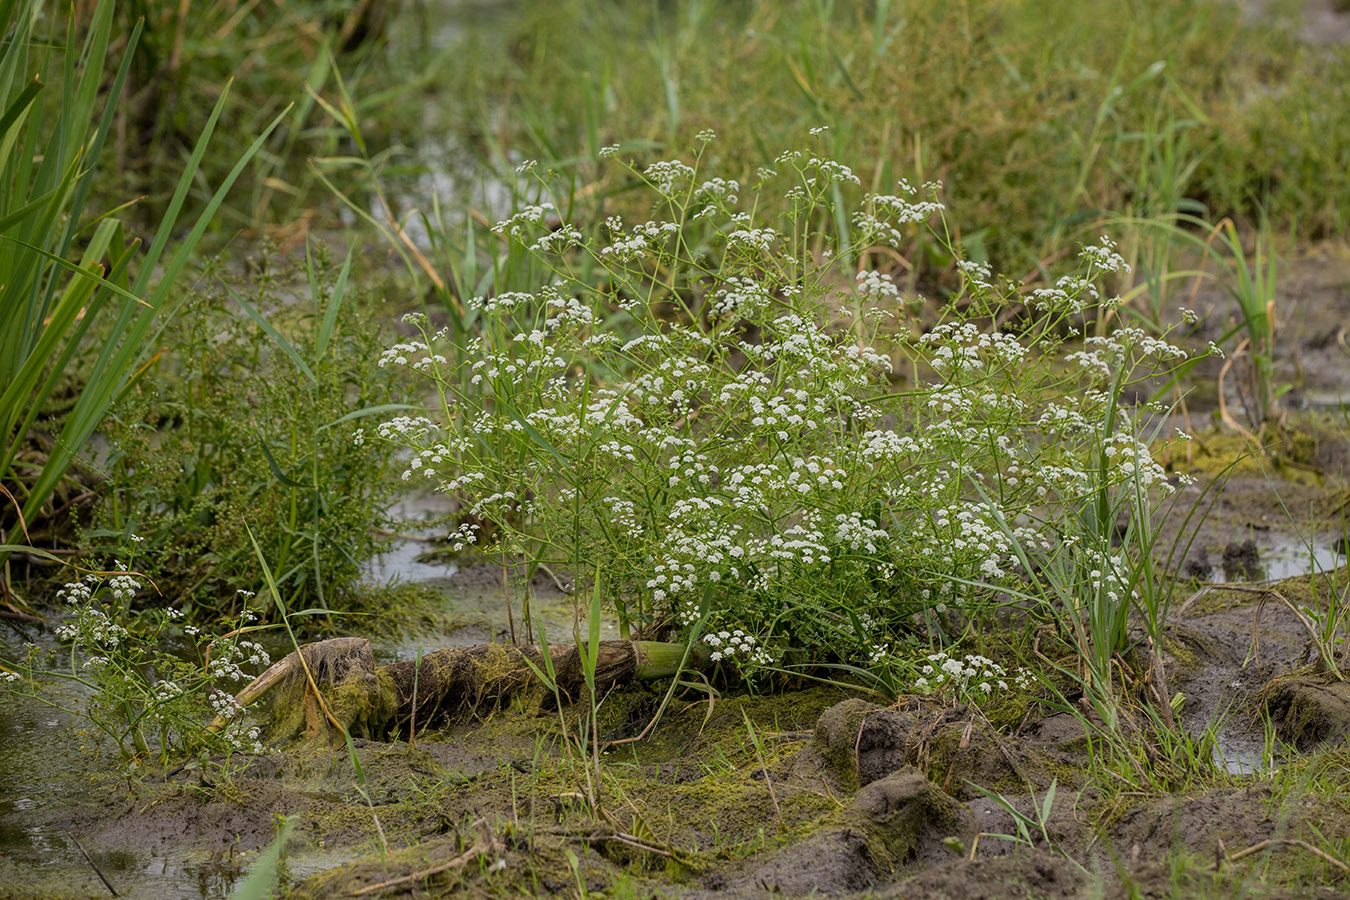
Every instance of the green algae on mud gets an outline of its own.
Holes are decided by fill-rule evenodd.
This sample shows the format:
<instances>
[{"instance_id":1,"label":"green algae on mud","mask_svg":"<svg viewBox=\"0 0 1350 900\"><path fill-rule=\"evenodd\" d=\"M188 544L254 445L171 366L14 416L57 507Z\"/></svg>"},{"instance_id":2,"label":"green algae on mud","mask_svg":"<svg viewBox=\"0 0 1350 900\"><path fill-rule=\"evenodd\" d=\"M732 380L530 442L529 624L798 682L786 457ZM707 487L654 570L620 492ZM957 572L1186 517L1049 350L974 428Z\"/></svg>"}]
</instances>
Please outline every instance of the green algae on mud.
<instances>
[{"instance_id":1,"label":"green algae on mud","mask_svg":"<svg viewBox=\"0 0 1350 900\"><path fill-rule=\"evenodd\" d=\"M820 867L843 866L857 871L840 877L858 886L914 856L932 821L947 823L954 832L963 828L965 809L912 768L851 790L834 762L807 737L821 712L840 700L838 688L816 688L767 698L732 698L718 701L709 716L699 703L679 709L658 733L664 740L614 748L604 757L599 819L587 810L576 765L541 746L524 773L516 766L487 773L452 802L499 821L509 861L491 882L474 890L507 897L515 891L551 893L576 883L577 873L562 862L568 845L587 863L581 877L609 884L633 877L677 886L695 875L723 880L727 886L769 881L792 893L803 893L821 879ZM428 848L410 848L389 861L375 857L302 884L295 897L322 896L339 889L356 890L381 882L377 872L398 878L426 863ZM747 716L768 747L757 755L745 726ZM462 848L462 842L443 840L437 845L442 857ZM519 740L519 710L501 715ZM459 874L432 889L447 892L459 883ZM793 861L806 846L814 848L804 863ZM462 734L483 738L478 726L466 726ZM484 730L498 733L505 723L488 722Z\"/></svg>"},{"instance_id":2,"label":"green algae on mud","mask_svg":"<svg viewBox=\"0 0 1350 900\"><path fill-rule=\"evenodd\" d=\"M1311 795L1291 814L1282 809L1276 788L1261 782L1234 786L1221 778L1178 796L1142 795L1125 803L1086 783L1086 759L1080 754L1076 771L1083 790L1061 792L1045 824L1054 843L1016 849L995 837L1015 833L1014 822L988 800L959 801L905 761L904 737L892 727L899 711L850 698L826 707L808 736L791 731L765 765L744 745L744 724L728 708L702 725L676 725L675 746L699 767L687 771L651 752L644 763L613 752L601 762L605 796L599 813L591 813L579 796L581 762L537 755L527 767L487 771L448 803L493 822L500 841L493 851L454 871L432 869L463 852L473 831L465 815L450 833L315 876L293 889L292 898L315 898L375 891L389 895L498 897L590 893L607 896L751 897L820 895L960 898L982 884L985 897L1079 897L1087 884L1106 897L1129 884L1168 894L1164 873L1175 852L1203 855L1219 840L1235 851L1273 834L1309 839L1345 816L1343 807ZM1293 883L1243 873L1235 863L1219 874L1201 870L1185 875L1199 897L1236 881L1252 896L1302 896L1299 887L1329 875L1297 858L1290 863ZM492 741L506 731L521 739L523 720L508 716L485 725ZM807 709L839 696L829 690L783 696ZM1040 804L1044 790L1008 796L1024 812ZM758 701L733 698L718 703L746 708ZM882 724L865 741L869 721ZM792 797L811 798L805 806L794 805ZM458 737L470 737L475 726L465 726Z\"/></svg>"}]
</instances>

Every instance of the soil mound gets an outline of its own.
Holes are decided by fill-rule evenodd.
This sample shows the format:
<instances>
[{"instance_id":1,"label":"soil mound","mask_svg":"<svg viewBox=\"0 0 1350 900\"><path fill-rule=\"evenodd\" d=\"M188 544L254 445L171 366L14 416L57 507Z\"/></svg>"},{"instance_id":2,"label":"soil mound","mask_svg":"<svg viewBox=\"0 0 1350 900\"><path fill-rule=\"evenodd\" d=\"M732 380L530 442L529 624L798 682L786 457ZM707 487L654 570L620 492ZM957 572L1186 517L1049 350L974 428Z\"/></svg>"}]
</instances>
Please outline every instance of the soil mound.
<instances>
[{"instance_id":1,"label":"soil mound","mask_svg":"<svg viewBox=\"0 0 1350 900\"><path fill-rule=\"evenodd\" d=\"M1278 729L1281 739L1305 751L1324 744L1340 744L1350 739L1350 683L1335 681L1328 676L1316 675L1289 675L1271 681L1264 692L1264 705Z\"/></svg>"},{"instance_id":2,"label":"soil mound","mask_svg":"<svg viewBox=\"0 0 1350 900\"><path fill-rule=\"evenodd\" d=\"M803 751L801 763L821 763L842 788L855 790L879 780L903 767L907 761L915 728L915 717L895 709L881 707L854 697L828 708L817 721L810 746Z\"/></svg>"},{"instance_id":3,"label":"soil mound","mask_svg":"<svg viewBox=\"0 0 1350 900\"><path fill-rule=\"evenodd\" d=\"M943 845L946 838L967 836L973 831L970 810L946 794L911 766L862 787L851 803L833 817L834 821L804 839L771 854L768 858L730 877L718 874L705 881L703 887L722 895L838 896L868 890L891 879L896 870L912 862L944 859L950 855Z\"/></svg>"},{"instance_id":4,"label":"soil mound","mask_svg":"<svg viewBox=\"0 0 1350 900\"><path fill-rule=\"evenodd\" d=\"M947 860L876 895L879 900L1024 900L1029 897L1045 900L1076 900L1084 895L1086 879L1080 870L1064 858L1045 850L1025 849L1014 854L1001 857Z\"/></svg>"},{"instance_id":5,"label":"soil mound","mask_svg":"<svg viewBox=\"0 0 1350 900\"><path fill-rule=\"evenodd\" d=\"M948 793L964 800L982 795L968 785L971 780L986 786L1026 786L1022 756L997 735L986 718L964 706L943 709L917 705L906 709L884 708L854 697L825 710L816 724L811 745L802 753L796 770L810 767L823 768L841 789L852 790L867 786L908 765L916 766Z\"/></svg>"},{"instance_id":6,"label":"soil mound","mask_svg":"<svg viewBox=\"0 0 1350 900\"><path fill-rule=\"evenodd\" d=\"M1112 831L1115 848L1133 859L1162 860L1175 846L1182 845L1199 854L1214 853L1221 843L1231 852L1276 835L1291 823L1281 818L1283 814L1279 803L1273 800L1269 788L1263 784L1239 789L1218 789L1199 794L1162 797L1126 811Z\"/></svg>"}]
</instances>

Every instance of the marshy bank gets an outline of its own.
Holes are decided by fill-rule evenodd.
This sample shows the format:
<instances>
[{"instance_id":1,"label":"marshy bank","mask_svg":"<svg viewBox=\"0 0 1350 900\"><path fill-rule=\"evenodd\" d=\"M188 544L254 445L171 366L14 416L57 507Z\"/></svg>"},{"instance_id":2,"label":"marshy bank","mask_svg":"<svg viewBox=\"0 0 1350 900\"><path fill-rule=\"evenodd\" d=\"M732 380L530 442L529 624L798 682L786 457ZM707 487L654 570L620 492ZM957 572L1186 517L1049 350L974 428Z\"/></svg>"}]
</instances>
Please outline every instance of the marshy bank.
<instances>
[{"instance_id":1,"label":"marshy bank","mask_svg":"<svg viewBox=\"0 0 1350 900\"><path fill-rule=\"evenodd\" d=\"M1316 897L1350 893L1347 500L1350 287L1345 47L1307 39L1305 20L1218 2L1049 12L1014 3L740 4L313 2L154 7L106 1L57 12L29 0L1 9L0 80L0 312L0 896L477 896ZM249 682L278 665L285 682L259 697Z\"/></svg>"},{"instance_id":2,"label":"marshy bank","mask_svg":"<svg viewBox=\"0 0 1350 900\"><path fill-rule=\"evenodd\" d=\"M1147 729L1121 736L1139 745L1134 764L1158 780L1132 786L1128 769L1105 782L1094 776L1094 736L1080 714L1048 704L1041 685L984 707L910 698L894 704L838 686L788 687L768 696L676 701L646 740L633 741L661 706L664 685L636 685L606 693L598 703L600 756L578 742L589 707L539 708L544 689L497 706L489 702L413 739L354 737L351 748L320 743L262 753L226 771L197 765L128 778L78 746L74 728L56 736L31 714L7 717L7 794L29 798L10 807L5 882L13 896L91 896L99 884L68 836L77 834L101 871L124 894L225 896L286 816L294 819L283 871L297 883L290 896L595 894L627 896L954 896L1118 896L1130 890L1207 896L1264 881L1270 896L1336 896L1342 872L1324 848L1341 830L1347 711L1344 687L1293 674L1306 639L1296 618L1281 605L1263 610L1255 647L1256 597L1217 588L1176 618L1166 661L1187 727L1208 744L1179 748ZM1296 601L1305 601L1312 585L1304 578L1275 588ZM1255 746L1256 754L1242 758L1231 749Z\"/></svg>"}]
</instances>

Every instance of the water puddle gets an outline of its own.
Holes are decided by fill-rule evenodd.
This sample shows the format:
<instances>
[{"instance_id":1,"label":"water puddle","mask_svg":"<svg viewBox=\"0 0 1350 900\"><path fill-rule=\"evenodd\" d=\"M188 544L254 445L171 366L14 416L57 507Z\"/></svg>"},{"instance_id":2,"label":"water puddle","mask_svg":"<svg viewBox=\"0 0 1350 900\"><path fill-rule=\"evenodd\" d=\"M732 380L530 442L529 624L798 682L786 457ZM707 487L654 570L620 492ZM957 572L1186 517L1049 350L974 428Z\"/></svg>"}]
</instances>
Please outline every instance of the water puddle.
<instances>
[{"instance_id":1,"label":"water puddle","mask_svg":"<svg viewBox=\"0 0 1350 900\"><path fill-rule=\"evenodd\" d=\"M42 694L47 703L23 695L0 694L0 896L9 896L6 887L24 885L32 896L112 897L85 856L85 852L120 896L142 898L190 898L226 900L247 875L256 853L235 853L222 846L100 846L75 830L75 811L90 804L92 789L119 811L135 804L138 772L126 776L126 802L118 808L117 788L110 787L106 776L124 766L116 755L99 754L89 723L72 713L49 704L77 710L88 700L89 691L77 683L59 680L44 687ZM340 853L314 848L287 854L285 868L291 878L298 879L358 858L363 853L349 848ZM15 634L0 633L0 659L23 658L25 649ZM59 646L48 631L31 637L45 651Z\"/></svg>"},{"instance_id":2,"label":"water puddle","mask_svg":"<svg viewBox=\"0 0 1350 900\"><path fill-rule=\"evenodd\" d=\"M1251 736L1227 734L1221 733L1217 739L1212 754L1213 763L1217 768L1237 776L1254 776L1266 773L1270 768L1263 743Z\"/></svg>"},{"instance_id":3,"label":"water puddle","mask_svg":"<svg viewBox=\"0 0 1350 900\"><path fill-rule=\"evenodd\" d=\"M1265 535L1232 542L1221 548L1211 548L1199 559L1188 563L1186 574L1211 582L1252 582L1292 578L1316 572L1330 572L1345 564L1345 556L1336 548L1320 538L1310 543L1304 542L1294 535Z\"/></svg>"},{"instance_id":4,"label":"water puddle","mask_svg":"<svg viewBox=\"0 0 1350 900\"><path fill-rule=\"evenodd\" d=\"M1282 579L1304 575L1314 572L1323 572L1332 570L1343 564L1344 556L1328 546L1308 546L1296 540L1277 542L1268 548L1262 559L1267 579Z\"/></svg>"},{"instance_id":5,"label":"water puddle","mask_svg":"<svg viewBox=\"0 0 1350 900\"><path fill-rule=\"evenodd\" d=\"M430 197L439 198L443 210L448 207L456 209L475 208L494 221L509 215L513 200L513 188L529 184L527 179L500 180L495 177L484 178L481 156L470 152L450 132L452 124L445 121L441 103L429 102L426 107L423 133L427 136L419 142L413 157L424 169L414 190L399 198L407 211L417 209L430 213ZM476 46L479 52L505 52L520 13L517 0L439 0L427 5L427 19L418 35L410 36L426 41L427 50L432 54L459 53ZM415 215L409 222L410 236L424 225ZM421 238L431 242L423 230Z\"/></svg>"},{"instance_id":6,"label":"water puddle","mask_svg":"<svg viewBox=\"0 0 1350 900\"><path fill-rule=\"evenodd\" d=\"M433 93L424 107L417 135L397 158L400 164L381 175L385 194L392 209L385 209L384 201L372 193L366 200L369 215L382 223L392 214L409 240L423 253L440 253L446 240L467 222L472 211L492 222L509 217L518 196L530 192L531 180L512 174L512 168L524 159L505 159L492 168L485 166L481 152L475 152L451 129L459 123L447 119L444 109L456 101L439 102ZM446 54L505 52L516 22L517 3L512 0L434 0L420 4L420 9L398 16L391 28L390 46L406 48L421 55L425 72L445 63ZM359 225L356 215L344 208L340 213L347 227Z\"/></svg>"},{"instance_id":7,"label":"water puddle","mask_svg":"<svg viewBox=\"0 0 1350 900\"><path fill-rule=\"evenodd\" d=\"M42 896L110 896L67 827L68 812L87 801L90 779L119 762L95 755L85 722L74 715L25 696L6 695L0 707L0 884L25 884ZM173 854L128 852L92 846L85 840L85 850L120 895L134 897L226 898L245 871L241 861L230 861L204 851ZM60 682L47 686L42 695L50 702L74 709L86 701L87 692L75 684ZM12 659L23 654L19 642L7 637L0 641L0 655ZM38 637L39 643L51 645L49 639Z\"/></svg>"},{"instance_id":8,"label":"water puddle","mask_svg":"<svg viewBox=\"0 0 1350 900\"><path fill-rule=\"evenodd\" d=\"M444 612L448 623L446 627L412 630L396 637L371 640L375 656L381 662L415 659L427 652L441 648L474 646L485 643L509 643L513 634L520 642L535 643L540 641L539 627L550 644L569 643L586 634L586 610L577 610L571 594L549 591L532 597L528 611L529 623L527 627L522 608L523 592L517 585L508 594L501 585L467 587L455 584L455 579L433 578L423 583L445 595ZM603 640L618 639L617 622L607 619L601 623L600 636Z\"/></svg>"},{"instance_id":9,"label":"water puddle","mask_svg":"<svg viewBox=\"0 0 1350 900\"><path fill-rule=\"evenodd\" d=\"M452 561L437 558L431 555L439 547L432 541L419 538L400 538L388 552L376 556L365 566L364 573L369 581L376 584L419 583L449 578L458 572L458 565Z\"/></svg>"},{"instance_id":10,"label":"water puddle","mask_svg":"<svg viewBox=\"0 0 1350 900\"><path fill-rule=\"evenodd\" d=\"M442 597L443 627L423 627L393 638L384 638L371 641L377 658L382 662L413 659L435 649L517 640L533 643L540 639L536 629L541 624L549 643L571 642L586 631L585 610L579 614L572 595L558 579L543 571L536 573L531 585L528 614L522 607L525 601L524 572L509 568L504 576L500 567L479 557L454 558L445 554L446 546L438 541L447 533L446 517L455 507L443 494L421 493L405 497L388 510L400 529L391 549L369 562L364 573L371 584L411 583L425 586ZM617 622L606 620L601 627L601 639L618 638Z\"/></svg>"},{"instance_id":11,"label":"water puddle","mask_svg":"<svg viewBox=\"0 0 1350 900\"><path fill-rule=\"evenodd\" d=\"M423 583L451 577L458 571L458 565L452 560L436 557L434 553L438 548L437 539L444 536L448 529L442 523L455 507L442 493L419 492L402 497L387 510L387 515L395 522L399 532L389 550L374 557L364 566L364 575L371 584L382 585L401 583Z\"/></svg>"},{"instance_id":12,"label":"water puddle","mask_svg":"<svg viewBox=\"0 0 1350 900\"><path fill-rule=\"evenodd\" d=\"M254 852L238 856L205 850L111 850L94 847L82 840L94 864L120 896L154 898L164 897L226 900L248 874ZM111 896L72 835L58 826L17 826L0 824L0 887L7 883L22 883L44 896ZM296 881L357 858L360 854L348 852L342 854L319 852L287 855L284 868L290 878ZM0 803L0 821L12 818Z\"/></svg>"}]
</instances>

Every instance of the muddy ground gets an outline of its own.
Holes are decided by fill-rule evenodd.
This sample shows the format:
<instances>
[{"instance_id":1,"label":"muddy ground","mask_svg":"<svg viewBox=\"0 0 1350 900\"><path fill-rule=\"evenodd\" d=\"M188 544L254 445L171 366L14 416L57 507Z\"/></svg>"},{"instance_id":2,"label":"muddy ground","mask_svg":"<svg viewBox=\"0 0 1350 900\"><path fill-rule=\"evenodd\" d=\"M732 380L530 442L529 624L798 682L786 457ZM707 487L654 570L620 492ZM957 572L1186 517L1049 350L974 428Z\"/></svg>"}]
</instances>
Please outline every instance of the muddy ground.
<instances>
[{"instance_id":1,"label":"muddy ground","mask_svg":"<svg viewBox=\"0 0 1350 900\"><path fill-rule=\"evenodd\" d=\"M81 796L27 815L29 827L76 836L114 886L143 868L191 858L223 888L271 839L282 816L297 818L288 851L291 898L559 895L705 897L823 896L1045 898L1104 896L1350 896L1350 874L1309 847L1343 855L1350 813L1350 687L1299 671L1308 641L1289 607L1267 601L1257 619L1257 595L1216 586L1177 615L1167 651L1170 687L1185 696L1180 715L1193 733L1221 716L1216 771L1178 769L1159 746L1156 772L1175 771L1168 786L1088 777L1089 737L1080 717L1046 692L1008 698L980 710L907 697L898 703L832 686L805 686L770 696L725 696L711 703L697 690L678 696L649 740L628 744L660 706L663 685L636 685L601 698L602 738L609 744L596 766L575 739L579 710L548 711L534 698L480 710L472 720L407 740L357 740L363 785L344 747L271 752L222 771L200 768L121 779L88 764ZM46 882L39 861L0 855L0 894L12 897L96 896L103 890L89 870ZM1295 604L1310 602L1313 580L1306 577L1277 586ZM1020 811L1030 830L1019 842L1010 808ZM1263 713L1279 738L1272 760Z\"/></svg>"}]
</instances>

